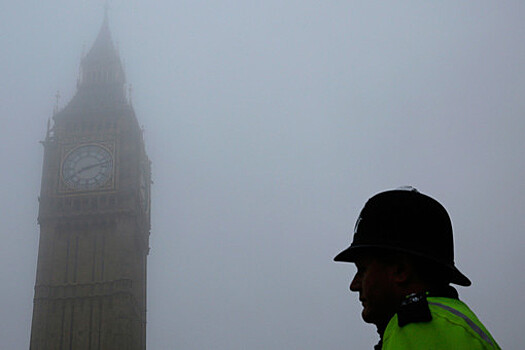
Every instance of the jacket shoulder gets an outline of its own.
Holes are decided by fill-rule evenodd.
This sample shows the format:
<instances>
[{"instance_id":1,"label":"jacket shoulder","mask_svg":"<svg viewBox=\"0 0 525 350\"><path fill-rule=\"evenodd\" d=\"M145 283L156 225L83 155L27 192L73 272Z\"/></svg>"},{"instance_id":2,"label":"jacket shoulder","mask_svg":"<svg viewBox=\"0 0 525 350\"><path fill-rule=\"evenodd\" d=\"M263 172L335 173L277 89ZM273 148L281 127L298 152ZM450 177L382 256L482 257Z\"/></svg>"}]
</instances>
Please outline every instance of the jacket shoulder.
<instances>
[{"instance_id":1,"label":"jacket shoulder","mask_svg":"<svg viewBox=\"0 0 525 350\"><path fill-rule=\"evenodd\" d=\"M473 349L501 349L490 334L472 311L462 302L455 299L447 298L429 297L428 302L432 320L428 322L420 322L410 323L403 326L399 326L397 314L391 319L385 331L383 338L383 349L387 350L398 349L447 349L452 348Z\"/></svg>"}]
</instances>

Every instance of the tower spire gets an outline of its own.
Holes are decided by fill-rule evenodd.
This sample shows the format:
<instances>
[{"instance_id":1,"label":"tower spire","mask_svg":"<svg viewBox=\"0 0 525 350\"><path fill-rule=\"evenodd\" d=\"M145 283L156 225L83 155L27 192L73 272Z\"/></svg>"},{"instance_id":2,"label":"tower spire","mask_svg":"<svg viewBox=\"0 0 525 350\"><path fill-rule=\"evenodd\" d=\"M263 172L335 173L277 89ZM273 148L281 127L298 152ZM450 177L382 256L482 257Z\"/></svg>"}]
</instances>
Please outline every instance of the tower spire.
<instances>
[{"instance_id":1,"label":"tower spire","mask_svg":"<svg viewBox=\"0 0 525 350\"><path fill-rule=\"evenodd\" d=\"M125 86L126 79L122 63L118 52L113 42L109 24L108 14L109 10L109 1L105 0L104 5L104 17L100 28L98 34L91 47L82 58L79 71L80 75L77 85L77 92L66 108L74 108L89 105L99 106L117 103L127 104Z\"/></svg>"},{"instance_id":2,"label":"tower spire","mask_svg":"<svg viewBox=\"0 0 525 350\"><path fill-rule=\"evenodd\" d=\"M104 21L107 21L108 20L109 4L109 0L105 0L104 7Z\"/></svg>"},{"instance_id":3,"label":"tower spire","mask_svg":"<svg viewBox=\"0 0 525 350\"><path fill-rule=\"evenodd\" d=\"M91 48L84 57L81 64L83 74L82 83L95 83L97 84L112 83L125 84L125 77L121 61L117 50L113 42L109 26L108 11L109 13L109 2L106 0L104 8L104 18L99 32Z\"/></svg>"}]
</instances>

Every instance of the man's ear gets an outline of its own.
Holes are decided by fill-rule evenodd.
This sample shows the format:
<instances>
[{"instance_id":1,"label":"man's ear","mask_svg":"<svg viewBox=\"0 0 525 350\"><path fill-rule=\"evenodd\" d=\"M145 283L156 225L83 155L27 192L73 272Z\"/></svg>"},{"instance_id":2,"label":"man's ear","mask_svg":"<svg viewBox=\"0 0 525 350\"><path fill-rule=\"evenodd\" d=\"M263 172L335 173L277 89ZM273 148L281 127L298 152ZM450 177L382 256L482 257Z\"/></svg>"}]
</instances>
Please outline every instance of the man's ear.
<instances>
[{"instance_id":1,"label":"man's ear","mask_svg":"<svg viewBox=\"0 0 525 350\"><path fill-rule=\"evenodd\" d=\"M405 284L411 281L413 277L415 272L414 267L412 262L409 258L404 255L397 255L395 264L392 267L392 277L394 282L400 284Z\"/></svg>"}]
</instances>

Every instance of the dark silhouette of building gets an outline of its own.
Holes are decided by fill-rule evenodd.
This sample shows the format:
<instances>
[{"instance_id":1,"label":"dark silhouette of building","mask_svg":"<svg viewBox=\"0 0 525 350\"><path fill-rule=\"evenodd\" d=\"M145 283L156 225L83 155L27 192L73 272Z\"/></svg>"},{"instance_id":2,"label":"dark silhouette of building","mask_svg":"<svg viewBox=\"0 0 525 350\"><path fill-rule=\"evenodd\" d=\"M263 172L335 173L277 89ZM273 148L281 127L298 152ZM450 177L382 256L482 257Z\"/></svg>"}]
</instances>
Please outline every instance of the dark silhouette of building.
<instances>
[{"instance_id":1,"label":"dark silhouette of building","mask_svg":"<svg viewBox=\"0 0 525 350\"><path fill-rule=\"evenodd\" d=\"M124 71L117 51L113 45L106 15L98 36L90 50L81 61L81 72L75 96L62 110L56 111L44 141L44 154L38 222L40 227L40 237L30 346L30 350L142 350L146 348L146 262L149 249L150 217L150 162L146 154L142 134L132 106L126 95Z\"/></svg>"}]
</instances>

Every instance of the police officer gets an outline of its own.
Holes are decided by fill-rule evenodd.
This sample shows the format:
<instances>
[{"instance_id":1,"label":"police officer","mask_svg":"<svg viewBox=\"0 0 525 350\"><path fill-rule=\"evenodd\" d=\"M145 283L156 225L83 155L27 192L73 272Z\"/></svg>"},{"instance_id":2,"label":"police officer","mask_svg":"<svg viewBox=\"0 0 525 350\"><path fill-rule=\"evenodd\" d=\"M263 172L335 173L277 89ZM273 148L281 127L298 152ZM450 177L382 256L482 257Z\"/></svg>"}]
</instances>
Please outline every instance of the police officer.
<instances>
[{"instance_id":1,"label":"police officer","mask_svg":"<svg viewBox=\"0 0 525 350\"><path fill-rule=\"evenodd\" d=\"M350 284L350 290L359 293L359 299L363 306L362 317L365 322L375 324L381 339L374 349L500 349L495 340L466 304L459 300L457 291L449 284L469 286L471 281L455 267L454 261L452 225L448 214L444 207L435 200L411 187L381 192L369 199L362 210L355 226L353 240L350 246L335 257L335 261L356 263L357 272Z\"/></svg>"}]
</instances>

